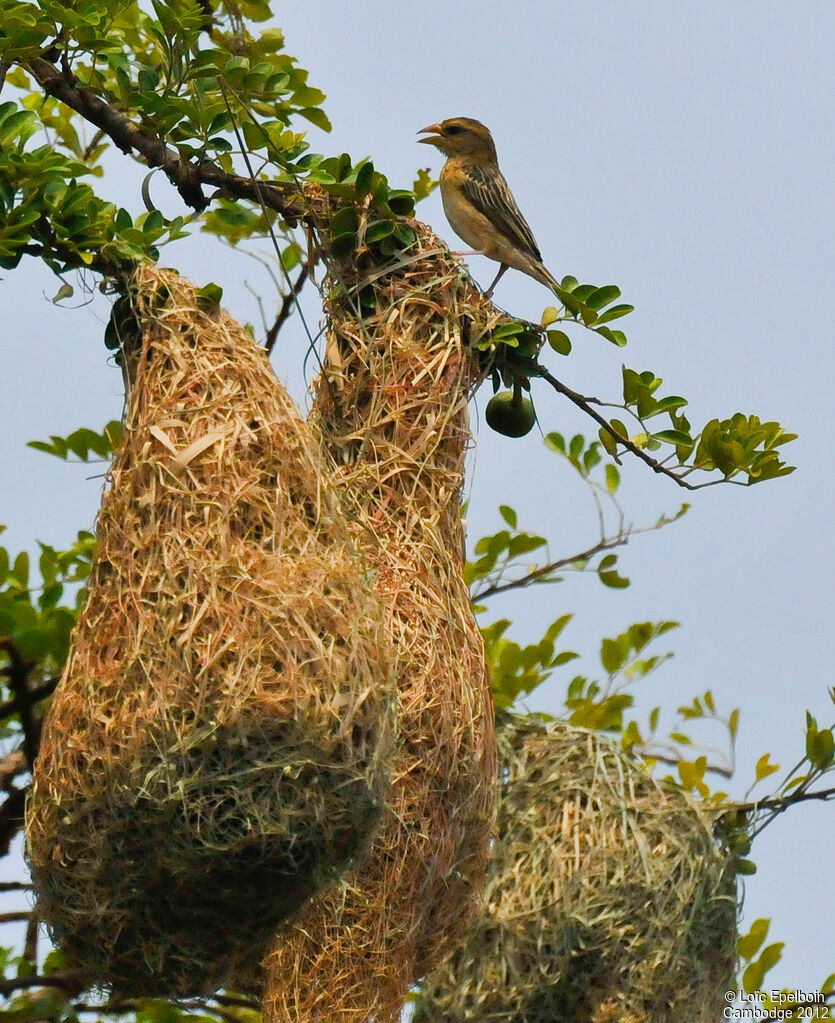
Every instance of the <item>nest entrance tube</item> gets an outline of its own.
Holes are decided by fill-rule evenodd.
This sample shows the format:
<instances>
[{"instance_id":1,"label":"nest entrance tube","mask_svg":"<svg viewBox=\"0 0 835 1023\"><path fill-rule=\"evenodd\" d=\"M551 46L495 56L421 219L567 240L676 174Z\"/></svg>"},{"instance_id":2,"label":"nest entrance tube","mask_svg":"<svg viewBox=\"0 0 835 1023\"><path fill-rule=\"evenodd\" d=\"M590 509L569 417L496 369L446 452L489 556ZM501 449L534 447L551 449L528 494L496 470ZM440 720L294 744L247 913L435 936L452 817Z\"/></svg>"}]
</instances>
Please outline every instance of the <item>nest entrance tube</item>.
<instances>
[{"instance_id":1,"label":"nest entrance tube","mask_svg":"<svg viewBox=\"0 0 835 1023\"><path fill-rule=\"evenodd\" d=\"M712 1023L721 1017L726 991L733 987L736 946L736 896L731 858L715 842L709 814L683 794L657 784L638 761L624 754L610 739L572 726L505 714L497 731L501 780L497 838L491 853L484 910L450 960L427 976L414 1023L550 1023L562 1019L588 1023Z\"/></svg>"},{"instance_id":2,"label":"nest entrance tube","mask_svg":"<svg viewBox=\"0 0 835 1023\"><path fill-rule=\"evenodd\" d=\"M355 550L319 447L249 333L221 310L202 307L194 287L175 274L146 264L128 284L138 328L124 441L114 460L97 525L98 546L85 605L73 637L70 658L45 722L27 818L27 850L40 910L54 937L89 983L133 994L183 995L211 991L256 968L269 937L311 894L334 883L368 849L386 798L396 698L383 607L369 589L368 565Z\"/></svg>"},{"instance_id":3,"label":"nest entrance tube","mask_svg":"<svg viewBox=\"0 0 835 1023\"><path fill-rule=\"evenodd\" d=\"M470 434L467 401L479 380L478 354L468 343L489 327L493 309L462 276L459 268L428 230L416 224L417 241L403 265L338 282L332 275L326 309L329 320L328 348L311 421L332 460L357 545L375 570L375 591L388 609L390 634L395 647L401 714L392 760L392 785L381 827L366 861L331 891L310 901L280 934L266 962L265 1018L270 1023L336 1021L343 1023L392 1023L399 1019L411 983L453 948L479 904L495 810L496 776L492 705L481 637L472 614L463 573L462 482ZM357 294L362 295L363 315L356 315ZM358 272L346 262L345 275Z\"/></svg>"}]
</instances>

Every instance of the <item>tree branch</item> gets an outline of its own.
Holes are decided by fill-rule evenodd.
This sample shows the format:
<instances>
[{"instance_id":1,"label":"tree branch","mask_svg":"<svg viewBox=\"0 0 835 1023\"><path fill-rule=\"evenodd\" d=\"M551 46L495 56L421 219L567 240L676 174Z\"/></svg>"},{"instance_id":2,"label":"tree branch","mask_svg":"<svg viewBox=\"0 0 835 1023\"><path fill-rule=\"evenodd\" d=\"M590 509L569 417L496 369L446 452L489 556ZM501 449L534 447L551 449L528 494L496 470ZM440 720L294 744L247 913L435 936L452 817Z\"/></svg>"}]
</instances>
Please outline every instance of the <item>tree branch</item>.
<instances>
[{"instance_id":1,"label":"tree branch","mask_svg":"<svg viewBox=\"0 0 835 1023\"><path fill-rule=\"evenodd\" d=\"M173 1000L172 1004L181 1009L189 1011L196 1010L214 1014L233 1023L240 1023L240 1017L234 1013L224 1011L224 1007L232 1009L237 1008L258 1011L261 1006L257 1000L231 996L217 995L207 999ZM76 1013L117 1014L137 1011L139 1004L134 1001L126 1000L124 1001L113 1001L97 1005L85 1003L75 1003L73 1007Z\"/></svg>"},{"instance_id":2,"label":"tree branch","mask_svg":"<svg viewBox=\"0 0 835 1023\"><path fill-rule=\"evenodd\" d=\"M296 280L292 285L290 293L283 297L282 303L274 322L266 334L265 343L265 348L268 354L272 352L280 329L289 317L296 303L297 298L309 276L308 267L304 266Z\"/></svg>"},{"instance_id":3,"label":"tree branch","mask_svg":"<svg viewBox=\"0 0 835 1023\"><path fill-rule=\"evenodd\" d=\"M557 391L565 396L600 425L616 441L647 464L654 472L665 475L673 480L680 486L691 491L699 489L712 483L700 484L692 484L648 454L642 449L616 431L607 420L592 407L589 399L568 387L547 371L543 370L539 375Z\"/></svg>"},{"instance_id":4,"label":"tree branch","mask_svg":"<svg viewBox=\"0 0 835 1023\"><path fill-rule=\"evenodd\" d=\"M789 806L810 800L827 801L835 798L835 787L811 792L802 791L783 796L775 796L740 804L732 804L731 809L743 812L755 812L759 810L775 810L775 815L784 812Z\"/></svg>"},{"instance_id":5,"label":"tree branch","mask_svg":"<svg viewBox=\"0 0 835 1023\"><path fill-rule=\"evenodd\" d=\"M30 911L13 911L5 913L0 913L0 924L28 921L32 915Z\"/></svg>"},{"instance_id":6,"label":"tree branch","mask_svg":"<svg viewBox=\"0 0 835 1023\"><path fill-rule=\"evenodd\" d=\"M187 205L199 212L206 208L210 200L203 194L203 186L211 185L236 198L243 198L261 203L279 213L292 227L305 215L305 205L297 198L291 198L280 188L225 172L216 166L191 163L181 158L175 150L82 85L69 69L60 69L43 58L35 58L25 66L46 93L64 103L102 131L125 153L136 152L149 167L161 168Z\"/></svg>"},{"instance_id":7,"label":"tree branch","mask_svg":"<svg viewBox=\"0 0 835 1023\"><path fill-rule=\"evenodd\" d=\"M0 857L7 855L12 841L24 824L24 815L26 796L26 789L11 788L7 798L0 808Z\"/></svg>"},{"instance_id":8,"label":"tree branch","mask_svg":"<svg viewBox=\"0 0 835 1023\"><path fill-rule=\"evenodd\" d=\"M0 651L5 652L9 659L9 665L4 669L19 717L23 734L22 747L28 763L28 769L32 769L38 750L40 735L40 723L33 714L33 702L27 686L29 675L34 665L22 657L15 643L8 639L0 641Z\"/></svg>"},{"instance_id":9,"label":"tree branch","mask_svg":"<svg viewBox=\"0 0 835 1023\"><path fill-rule=\"evenodd\" d=\"M37 987L45 987L60 988L74 994L79 994L81 990L80 971L66 971L48 975L41 975L37 974L12 978L0 979L0 995L8 995L17 991Z\"/></svg>"},{"instance_id":10,"label":"tree branch","mask_svg":"<svg viewBox=\"0 0 835 1023\"><path fill-rule=\"evenodd\" d=\"M28 772L28 765L25 753L21 749L17 749L5 756L0 763L0 789L7 792L11 791L13 781L18 775Z\"/></svg>"},{"instance_id":11,"label":"tree branch","mask_svg":"<svg viewBox=\"0 0 835 1023\"><path fill-rule=\"evenodd\" d=\"M628 544L630 534L626 534L607 540L602 540L587 550L570 557L563 558L531 571L528 575L505 583L492 585L480 591L471 594L471 601L478 601L512 589L523 588L536 582L545 576L562 568L568 567L579 561L587 560L602 551Z\"/></svg>"},{"instance_id":12,"label":"tree branch","mask_svg":"<svg viewBox=\"0 0 835 1023\"><path fill-rule=\"evenodd\" d=\"M38 912L35 908L29 915L26 931L23 954L23 957L30 962L37 962L38 954L38 946L39 926L40 920Z\"/></svg>"},{"instance_id":13,"label":"tree branch","mask_svg":"<svg viewBox=\"0 0 835 1023\"><path fill-rule=\"evenodd\" d=\"M58 677L52 677L26 692L25 699L26 704L31 707L53 693L59 681ZM0 704L0 721L21 710L20 700L17 696L12 699ZM0 774L2 774L2 767L0 767Z\"/></svg>"}]
</instances>

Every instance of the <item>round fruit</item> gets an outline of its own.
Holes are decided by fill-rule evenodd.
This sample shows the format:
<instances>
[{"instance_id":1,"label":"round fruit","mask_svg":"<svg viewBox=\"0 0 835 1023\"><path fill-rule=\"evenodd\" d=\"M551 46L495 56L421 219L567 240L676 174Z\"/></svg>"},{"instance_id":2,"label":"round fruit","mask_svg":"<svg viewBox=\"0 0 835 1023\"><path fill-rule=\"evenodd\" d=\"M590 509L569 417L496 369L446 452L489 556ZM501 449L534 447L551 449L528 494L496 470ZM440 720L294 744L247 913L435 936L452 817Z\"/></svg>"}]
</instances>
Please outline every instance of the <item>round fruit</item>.
<instances>
[{"instance_id":1,"label":"round fruit","mask_svg":"<svg viewBox=\"0 0 835 1023\"><path fill-rule=\"evenodd\" d=\"M491 398L486 407L485 416L488 425L497 432L509 437L522 437L531 431L536 420L533 403L529 398L508 391L498 393Z\"/></svg>"}]
</instances>

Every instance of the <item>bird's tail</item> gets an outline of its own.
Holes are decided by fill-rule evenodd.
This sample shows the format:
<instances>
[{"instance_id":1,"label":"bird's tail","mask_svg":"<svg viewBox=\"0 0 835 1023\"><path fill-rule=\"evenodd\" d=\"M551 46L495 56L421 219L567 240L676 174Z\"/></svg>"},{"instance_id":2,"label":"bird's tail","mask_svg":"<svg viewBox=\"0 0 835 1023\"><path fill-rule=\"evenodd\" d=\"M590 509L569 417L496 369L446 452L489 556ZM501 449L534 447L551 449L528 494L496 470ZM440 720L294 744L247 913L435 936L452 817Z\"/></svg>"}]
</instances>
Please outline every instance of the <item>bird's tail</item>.
<instances>
[{"instance_id":1,"label":"bird's tail","mask_svg":"<svg viewBox=\"0 0 835 1023\"><path fill-rule=\"evenodd\" d=\"M556 294L557 290L560 286L560 282L552 275L542 263L539 263L536 268L538 272L535 276L537 276L537 279L551 289Z\"/></svg>"}]
</instances>

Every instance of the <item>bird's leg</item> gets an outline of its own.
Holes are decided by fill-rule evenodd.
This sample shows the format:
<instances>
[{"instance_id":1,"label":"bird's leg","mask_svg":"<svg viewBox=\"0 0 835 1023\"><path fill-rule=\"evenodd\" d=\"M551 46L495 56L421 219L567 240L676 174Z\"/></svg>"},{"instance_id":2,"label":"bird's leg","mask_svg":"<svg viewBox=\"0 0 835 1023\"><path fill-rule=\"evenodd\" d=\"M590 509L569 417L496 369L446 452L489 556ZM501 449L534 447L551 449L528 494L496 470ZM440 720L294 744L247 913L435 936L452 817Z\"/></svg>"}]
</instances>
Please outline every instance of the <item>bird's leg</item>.
<instances>
[{"instance_id":1,"label":"bird's leg","mask_svg":"<svg viewBox=\"0 0 835 1023\"><path fill-rule=\"evenodd\" d=\"M491 298L494 290L499 281L507 270L509 265L502 263L496 276L487 291L483 293L485 298Z\"/></svg>"}]
</instances>

